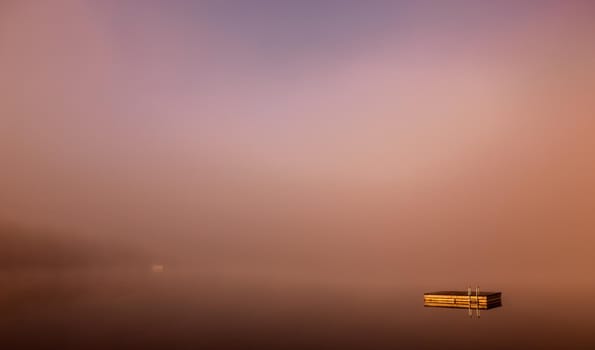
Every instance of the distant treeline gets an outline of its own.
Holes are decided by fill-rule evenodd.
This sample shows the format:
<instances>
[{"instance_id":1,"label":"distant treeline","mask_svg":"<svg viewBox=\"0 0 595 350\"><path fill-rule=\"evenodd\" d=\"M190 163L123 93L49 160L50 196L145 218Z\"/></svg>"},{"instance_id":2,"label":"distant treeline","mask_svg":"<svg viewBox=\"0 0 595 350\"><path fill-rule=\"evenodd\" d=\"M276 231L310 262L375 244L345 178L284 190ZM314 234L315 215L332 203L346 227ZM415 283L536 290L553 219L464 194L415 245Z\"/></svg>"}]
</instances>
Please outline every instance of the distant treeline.
<instances>
[{"instance_id":1,"label":"distant treeline","mask_svg":"<svg viewBox=\"0 0 595 350\"><path fill-rule=\"evenodd\" d=\"M125 244L96 237L90 238L77 235L47 230L25 228L10 224L0 223L0 269L27 268L51 268L82 267L116 265L147 262L143 252L136 249L130 244Z\"/></svg>"}]
</instances>

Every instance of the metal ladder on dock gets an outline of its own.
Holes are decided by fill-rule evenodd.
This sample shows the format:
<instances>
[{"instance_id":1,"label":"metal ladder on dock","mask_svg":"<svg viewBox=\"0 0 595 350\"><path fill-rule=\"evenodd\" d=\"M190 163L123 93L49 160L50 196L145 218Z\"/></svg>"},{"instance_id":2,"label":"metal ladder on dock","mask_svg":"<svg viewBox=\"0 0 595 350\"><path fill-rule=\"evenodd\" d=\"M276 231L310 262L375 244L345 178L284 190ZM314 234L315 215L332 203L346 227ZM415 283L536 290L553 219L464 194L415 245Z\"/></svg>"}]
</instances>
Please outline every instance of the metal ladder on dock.
<instances>
[{"instance_id":1,"label":"metal ladder on dock","mask_svg":"<svg viewBox=\"0 0 595 350\"><path fill-rule=\"evenodd\" d=\"M479 291L480 289L478 285L475 290L475 306L477 318L481 317L479 305ZM471 297L472 299L472 291L471 286L468 286L468 311L469 317L473 317L472 309L471 305L472 305Z\"/></svg>"}]
</instances>

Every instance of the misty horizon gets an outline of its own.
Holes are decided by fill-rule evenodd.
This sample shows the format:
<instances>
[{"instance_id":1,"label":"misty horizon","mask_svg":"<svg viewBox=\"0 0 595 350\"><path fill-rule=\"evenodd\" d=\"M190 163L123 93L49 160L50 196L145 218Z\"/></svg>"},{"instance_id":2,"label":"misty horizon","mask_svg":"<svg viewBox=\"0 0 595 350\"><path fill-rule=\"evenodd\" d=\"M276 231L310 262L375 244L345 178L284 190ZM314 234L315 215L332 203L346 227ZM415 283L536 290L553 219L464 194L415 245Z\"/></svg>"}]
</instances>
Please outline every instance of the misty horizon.
<instances>
[{"instance_id":1,"label":"misty horizon","mask_svg":"<svg viewBox=\"0 0 595 350\"><path fill-rule=\"evenodd\" d=\"M319 1L167 1L59 0L48 2L0 0L0 313L0 325L12 330L15 344L29 331L51 347L77 349L95 342L98 348L127 348L144 344L239 348L248 343L260 348L273 347L277 338L291 339L293 348L313 348L352 343L392 347L426 341L427 349L464 343L453 335L462 323L457 314L419 308L422 293L434 290L461 290L472 284L503 293L505 305L474 326L473 339L485 339L493 326L514 338L545 333L553 338L542 344L565 344L573 332L589 348L587 311L569 303L568 290L593 291L595 231L595 8L590 1L545 1L451 2L323 0ZM425 338L425 324L452 331ZM570 321L565 318L564 308L584 315ZM490 348L514 344L503 337Z\"/></svg>"}]
</instances>

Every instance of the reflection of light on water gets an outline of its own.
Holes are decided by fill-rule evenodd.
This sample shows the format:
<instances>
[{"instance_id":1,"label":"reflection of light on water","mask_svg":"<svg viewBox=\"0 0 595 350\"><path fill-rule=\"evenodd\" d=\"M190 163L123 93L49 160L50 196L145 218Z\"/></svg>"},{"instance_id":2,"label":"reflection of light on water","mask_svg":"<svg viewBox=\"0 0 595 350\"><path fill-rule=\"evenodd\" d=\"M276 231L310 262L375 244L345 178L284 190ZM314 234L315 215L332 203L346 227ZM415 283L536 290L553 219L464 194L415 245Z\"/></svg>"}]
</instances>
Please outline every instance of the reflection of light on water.
<instances>
[{"instance_id":1,"label":"reflection of light on water","mask_svg":"<svg viewBox=\"0 0 595 350\"><path fill-rule=\"evenodd\" d=\"M151 271L155 273L160 273L164 272L164 265L158 264L153 264L151 268Z\"/></svg>"}]
</instances>

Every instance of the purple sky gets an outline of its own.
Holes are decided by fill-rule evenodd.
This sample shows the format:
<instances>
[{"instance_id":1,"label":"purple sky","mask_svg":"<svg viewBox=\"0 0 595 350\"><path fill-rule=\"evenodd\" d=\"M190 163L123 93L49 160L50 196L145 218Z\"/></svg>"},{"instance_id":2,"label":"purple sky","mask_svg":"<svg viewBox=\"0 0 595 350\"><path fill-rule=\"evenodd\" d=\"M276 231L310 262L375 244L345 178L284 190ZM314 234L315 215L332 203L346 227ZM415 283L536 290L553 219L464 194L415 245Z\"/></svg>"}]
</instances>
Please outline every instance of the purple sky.
<instances>
[{"instance_id":1,"label":"purple sky","mask_svg":"<svg viewBox=\"0 0 595 350\"><path fill-rule=\"evenodd\" d=\"M418 1L60 1L4 1L0 3L0 194L0 219L21 225L89 235L141 240L150 248L165 246L175 252L211 243L219 247L222 259L286 263L290 265L363 266L410 275L431 271L437 261L463 267L466 248L481 247L484 265L469 273L478 275L484 268L503 280L512 268L546 271L581 282L587 267L595 263L588 248L595 244L593 213L595 193L594 144L595 31L593 6L579 1L461 1L437 3Z\"/></svg>"}]
</instances>

